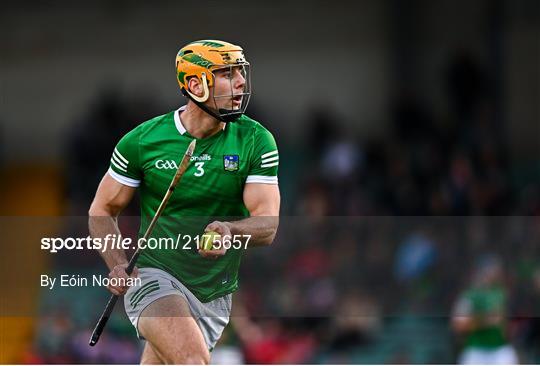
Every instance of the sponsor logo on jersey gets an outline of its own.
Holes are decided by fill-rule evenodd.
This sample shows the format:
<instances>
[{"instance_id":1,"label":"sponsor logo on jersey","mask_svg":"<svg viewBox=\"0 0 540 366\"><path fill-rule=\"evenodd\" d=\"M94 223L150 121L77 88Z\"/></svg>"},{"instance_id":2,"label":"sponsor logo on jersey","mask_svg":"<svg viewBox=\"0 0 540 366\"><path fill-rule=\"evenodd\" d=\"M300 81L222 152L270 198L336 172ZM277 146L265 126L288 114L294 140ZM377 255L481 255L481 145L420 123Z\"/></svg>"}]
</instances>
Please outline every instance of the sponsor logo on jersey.
<instances>
[{"instance_id":1,"label":"sponsor logo on jersey","mask_svg":"<svg viewBox=\"0 0 540 366\"><path fill-rule=\"evenodd\" d=\"M166 160L160 159L155 161L155 167L158 169L178 169L178 167L177 163L173 160Z\"/></svg>"},{"instance_id":2,"label":"sponsor logo on jersey","mask_svg":"<svg viewBox=\"0 0 540 366\"><path fill-rule=\"evenodd\" d=\"M210 161L212 158L210 154L209 154L206 153L199 156L192 156L190 159L190 161Z\"/></svg>"},{"instance_id":3,"label":"sponsor logo on jersey","mask_svg":"<svg viewBox=\"0 0 540 366\"><path fill-rule=\"evenodd\" d=\"M237 171L239 168L239 156L237 155L224 155L223 159L224 169L227 171Z\"/></svg>"}]
</instances>

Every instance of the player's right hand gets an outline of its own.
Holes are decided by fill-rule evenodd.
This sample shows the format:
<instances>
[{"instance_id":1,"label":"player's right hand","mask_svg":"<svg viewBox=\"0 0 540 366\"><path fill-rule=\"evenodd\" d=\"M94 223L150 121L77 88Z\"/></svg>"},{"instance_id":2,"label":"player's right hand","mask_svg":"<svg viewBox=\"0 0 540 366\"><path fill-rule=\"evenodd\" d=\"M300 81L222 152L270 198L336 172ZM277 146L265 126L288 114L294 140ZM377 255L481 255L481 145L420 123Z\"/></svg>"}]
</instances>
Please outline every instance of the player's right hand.
<instances>
[{"instance_id":1,"label":"player's right hand","mask_svg":"<svg viewBox=\"0 0 540 366\"><path fill-rule=\"evenodd\" d=\"M121 283L126 283L128 278L133 277L134 278L138 277L138 268L134 267L132 274L129 276L127 275L126 270L128 263L122 263L124 264L119 264L115 266L109 274L109 279L122 279L122 281L110 281L116 284L116 282ZM123 295L128 291L129 286L114 286L111 284L109 284L108 289L112 294L119 296Z\"/></svg>"}]
</instances>

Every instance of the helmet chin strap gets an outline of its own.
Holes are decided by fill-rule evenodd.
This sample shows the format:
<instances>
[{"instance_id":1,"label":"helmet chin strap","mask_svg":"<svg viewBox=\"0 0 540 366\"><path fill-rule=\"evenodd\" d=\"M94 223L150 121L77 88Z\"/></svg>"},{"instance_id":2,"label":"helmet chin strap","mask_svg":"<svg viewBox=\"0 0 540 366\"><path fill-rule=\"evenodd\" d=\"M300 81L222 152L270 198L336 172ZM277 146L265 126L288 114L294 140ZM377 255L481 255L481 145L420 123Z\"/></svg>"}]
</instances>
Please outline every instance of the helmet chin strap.
<instances>
[{"instance_id":1,"label":"helmet chin strap","mask_svg":"<svg viewBox=\"0 0 540 366\"><path fill-rule=\"evenodd\" d=\"M233 122L237 120L241 117L243 113L241 112L236 112L233 110L223 109L219 109L219 111L221 115L220 120L226 123Z\"/></svg>"},{"instance_id":2,"label":"helmet chin strap","mask_svg":"<svg viewBox=\"0 0 540 366\"><path fill-rule=\"evenodd\" d=\"M223 122L227 123L236 121L242 114L241 112L234 112L234 110L230 110L221 108L218 110L219 114L215 112L205 105L204 103L209 97L209 90L207 82L206 74L202 72L202 83L204 92L203 96L199 97L190 92L184 88L181 89L183 95L191 100L200 108L205 112L215 118Z\"/></svg>"},{"instance_id":3,"label":"helmet chin strap","mask_svg":"<svg viewBox=\"0 0 540 366\"><path fill-rule=\"evenodd\" d=\"M219 109L219 114L214 111L208 107L203 103L193 98L192 94L188 92L185 88L181 88L182 94L191 100L201 109L208 114L220 121L226 123L233 122L237 120L242 114L241 112L232 112L231 110L223 109Z\"/></svg>"}]
</instances>

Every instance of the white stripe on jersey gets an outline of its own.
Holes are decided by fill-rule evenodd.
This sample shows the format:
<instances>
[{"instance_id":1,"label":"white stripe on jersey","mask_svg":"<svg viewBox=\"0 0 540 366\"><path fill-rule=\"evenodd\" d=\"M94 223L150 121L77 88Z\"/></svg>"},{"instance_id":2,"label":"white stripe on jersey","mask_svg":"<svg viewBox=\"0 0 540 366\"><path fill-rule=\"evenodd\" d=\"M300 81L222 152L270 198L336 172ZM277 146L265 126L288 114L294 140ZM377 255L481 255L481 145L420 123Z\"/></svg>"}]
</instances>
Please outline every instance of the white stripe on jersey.
<instances>
[{"instance_id":1,"label":"white stripe on jersey","mask_svg":"<svg viewBox=\"0 0 540 366\"><path fill-rule=\"evenodd\" d=\"M111 159L111 163L118 169L124 172L127 172L127 169L126 169L121 166L112 158Z\"/></svg>"},{"instance_id":2,"label":"white stripe on jersey","mask_svg":"<svg viewBox=\"0 0 540 366\"><path fill-rule=\"evenodd\" d=\"M117 154L117 155L125 164L129 164L129 162L117 149L116 147L113 152Z\"/></svg>"},{"instance_id":3,"label":"white stripe on jersey","mask_svg":"<svg viewBox=\"0 0 540 366\"><path fill-rule=\"evenodd\" d=\"M279 159L279 156L275 155L277 156L275 156L268 158L262 160L261 163L263 164L271 162Z\"/></svg>"},{"instance_id":4,"label":"white stripe on jersey","mask_svg":"<svg viewBox=\"0 0 540 366\"><path fill-rule=\"evenodd\" d=\"M272 162L274 163L263 164L262 163L261 168L264 168L276 166L280 163L278 162Z\"/></svg>"},{"instance_id":5,"label":"white stripe on jersey","mask_svg":"<svg viewBox=\"0 0 540 366\"><path fill-rule=\"evenodd\" d=\"M127 164L123 163L113 152L112 159L113 160L119 165L124 168L127 169Z\"/></svg>"},{"instance_id":6,"label":"white stripe on jersey","mask_svg":"<svg viewBox=\"0 0 540 366\"><path fill-rule=\"evenodd\" d=\"M249 183L254 183L273 184L278 184L278 177L276 176L269 176L255 175L251 175L246 178L246 184Z\"/></svg>"},{"instance_id":7,"label":"white stripe on jersey","mask_svg":"<svg viewBox=\"0 0 540 366\"><path fill-rule=\"evenodd\" d=\"M274 150L274 151L269 152L262 155L261 158L262 159L266 158L270 156L278 154L278 150Z\"/></svg>"}]
</instances>

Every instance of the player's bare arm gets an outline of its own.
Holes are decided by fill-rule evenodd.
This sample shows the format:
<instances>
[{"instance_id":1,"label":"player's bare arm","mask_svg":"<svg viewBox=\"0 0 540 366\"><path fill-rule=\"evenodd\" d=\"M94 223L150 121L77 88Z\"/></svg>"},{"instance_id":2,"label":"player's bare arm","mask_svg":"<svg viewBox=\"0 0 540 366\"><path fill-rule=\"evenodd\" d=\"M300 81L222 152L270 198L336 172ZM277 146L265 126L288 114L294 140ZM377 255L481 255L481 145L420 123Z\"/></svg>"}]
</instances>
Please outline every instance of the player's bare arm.
<instances>
[{"instance_id":1,"label":"player's bare arm","mask_svg":"<svg viewBox=\"0 0 540 366\"><path fill-rule=\"evenodd\" d=\"M117 220L119 215L122 211L130 202L136 189L122 184L113 179L107 172L99 185L94 199L89 210L89 227L90 235L94 238L104 238L110 234L120 235ZM125 271L128 261L125 253L123 249L110 249L103 251L98 251L104 260L110 271L109 277L113 278L129 278ZM122 295L127 291L127 287L116 287L112 286L108 288L114 295ZM132 273L133 278L137 276L137 268Z\"/></svg>"},{"instance_id":2,"label":"player's bare arm","mask_svg":"<svg viewBox=\"0 0 540 366\"><path fill-rule=\"evenodd\" d=\"M250 183L245 186L243 194L244 203L250 214L250 217L243 220L227 223L232 235L251 235L249 246L261 246L270 245L273 241L277 232L279 223L280 195L278 185Z\"/></svg>"}]
</instances>

